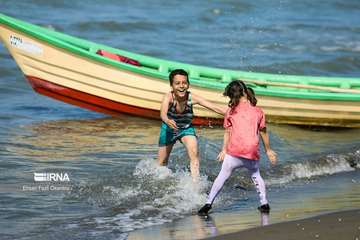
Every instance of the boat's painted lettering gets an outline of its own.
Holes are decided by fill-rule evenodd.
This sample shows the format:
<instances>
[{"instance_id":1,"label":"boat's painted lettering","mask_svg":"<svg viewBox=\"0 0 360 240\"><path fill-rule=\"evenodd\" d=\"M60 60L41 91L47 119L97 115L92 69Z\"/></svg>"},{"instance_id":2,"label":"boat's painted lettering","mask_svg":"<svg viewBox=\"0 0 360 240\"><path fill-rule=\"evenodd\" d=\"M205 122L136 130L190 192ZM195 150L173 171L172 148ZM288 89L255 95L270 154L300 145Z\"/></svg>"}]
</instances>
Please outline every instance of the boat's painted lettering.
<instances>
[{"instance_id":1,"label":"boat's painted lettering","mask_svg":"<svg viewBox=\"0 0 360 240\"><path fill-rule=\"evenodd\" d=\"M10 38L10 44L14 46L18 46L18 45L22 44L22 39L18 37L14 36L11 35Z\"/></svg>"},{"instance_id":2,"label":"boat's painted lettering","mask_svg":"<svg viewBox=\"0 0 360 240\"><path fill-rule=\"evenodd\" d=\"M43 49L38 45L32 42L26 41L22 39L23 38L17 36L11 35L9 41L10 39L10 45L11 45L26 52L33 54L41 54L43 53Z\"/></svg>"}]
</instances>

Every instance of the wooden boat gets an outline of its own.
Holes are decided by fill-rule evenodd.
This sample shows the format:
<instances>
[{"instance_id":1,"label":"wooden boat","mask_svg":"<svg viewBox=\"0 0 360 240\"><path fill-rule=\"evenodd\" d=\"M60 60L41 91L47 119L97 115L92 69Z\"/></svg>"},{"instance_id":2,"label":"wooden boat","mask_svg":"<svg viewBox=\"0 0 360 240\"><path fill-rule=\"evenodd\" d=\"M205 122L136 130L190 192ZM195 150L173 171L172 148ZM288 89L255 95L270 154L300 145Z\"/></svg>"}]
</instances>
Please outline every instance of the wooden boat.
<instances>
[{"instance_id":1,"label":"wooden boat","mask_svg":"<svg viewBox=\"0 0 360 240\"><path fill-rule=\"evenodd\" d=\"M222 96L223 89L232 79L242 79L255 90L258 100L258 104L265 111L268 122L304 125L331 126L340 127L360 127L360 78L326 77L283 75L237 71L193 65L160 59L113 48L81 39L35 25L4 15L0 13L0 38L36 92L62 101L92 110L113 115L121 113L126 113L149 118L159 118L159 109L163 94L169 90L168 73L173 69L182 68L189 72L191 87L192 91L217 104L226 104L227 99ZM222 124L222 116L196 105L194 109L195 115L194 124ZM103 50L103 55L99 55L99 50Z\"/></svg>"}]
</instances>

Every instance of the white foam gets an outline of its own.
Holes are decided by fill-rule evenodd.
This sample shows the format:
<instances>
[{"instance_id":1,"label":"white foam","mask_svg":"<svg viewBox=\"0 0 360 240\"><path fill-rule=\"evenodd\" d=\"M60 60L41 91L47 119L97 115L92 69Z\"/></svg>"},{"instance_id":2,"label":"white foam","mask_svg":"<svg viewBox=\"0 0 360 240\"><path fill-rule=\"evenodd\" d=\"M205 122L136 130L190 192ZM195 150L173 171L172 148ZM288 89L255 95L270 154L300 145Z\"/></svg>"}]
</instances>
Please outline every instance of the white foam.
<instances>
[{"instance_id":1,"label":"white foam","mask_svg":"<svg viewBox=\"0 0 360 240\"><path fill-rule=\"evenodd\" d=\"M338 155L332 154L327 156L324 163L318 163L310 162L291 164L290 167L290 173L285 176L278 178L273 178L266 181L267 185L280 184L284 184L293 181L297 179L310 178L317 176L327 175L331 175L336 173L354 171L354 168L352 168L346 158L346 155Z\"/></svg>"},{"instance_id":2,"label":"white foam","mask_svg":"<svg viewBox=\"0 0 360 240\"><path fill-rule=\"evenodd\" d=\"M341 41L337 42L336 41L335 45L327 46L322 46L319 48L323 51L327 52L344 51L356 52L360 52L360 42L358 41Z\"/></svg>"},{"instance_id":3,"label":"white foam","mask_svg":"<svg viewBox=\"0 0 360 240\"><path fill-rule=\"evenodd\" d=\"M159 166L155 160L151 159L147 160L143 160L138 163L136 167L134 172L134 176L146 176L144 175L152 176L155 178L160 179L164 179L171 176L172 174L171 170L168 168L164 166Z\"/></svg>"}]
</instances>

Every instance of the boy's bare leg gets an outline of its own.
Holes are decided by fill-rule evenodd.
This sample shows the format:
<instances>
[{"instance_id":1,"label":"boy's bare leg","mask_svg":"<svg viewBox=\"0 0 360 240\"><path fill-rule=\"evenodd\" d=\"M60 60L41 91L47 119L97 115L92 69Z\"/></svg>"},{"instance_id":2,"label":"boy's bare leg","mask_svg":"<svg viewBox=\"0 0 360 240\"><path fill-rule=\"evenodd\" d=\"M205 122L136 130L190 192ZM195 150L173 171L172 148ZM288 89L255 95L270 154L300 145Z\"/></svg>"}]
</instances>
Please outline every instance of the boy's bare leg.
<instances>
[{"instance_id":1,"label":"boy's bare leg","mask_svg":"<svg viewBox=\"0 0 360 240\"><path fill-rule=\"evenodd\" d=\"M171 145L161 146L159 147L158 154L158 162L160 166L166 166L168 163L169 156L171 152L173 145L172 143Z\"/></svg>"},{"instance_id":2,"label":"boy's bare leg","mask_svg":"<svg viewBox=\"0 0 360 240\"><path fill-rule=\"evenodd\" d=\"M190 158L190 169L192 177L194 181L197 181L200 175L199 172L199 162L197 144L197 138L194 136L185 136L181 138L181 140L185 146L187 150L189 158Z\"/></svg>"}]
</instances>

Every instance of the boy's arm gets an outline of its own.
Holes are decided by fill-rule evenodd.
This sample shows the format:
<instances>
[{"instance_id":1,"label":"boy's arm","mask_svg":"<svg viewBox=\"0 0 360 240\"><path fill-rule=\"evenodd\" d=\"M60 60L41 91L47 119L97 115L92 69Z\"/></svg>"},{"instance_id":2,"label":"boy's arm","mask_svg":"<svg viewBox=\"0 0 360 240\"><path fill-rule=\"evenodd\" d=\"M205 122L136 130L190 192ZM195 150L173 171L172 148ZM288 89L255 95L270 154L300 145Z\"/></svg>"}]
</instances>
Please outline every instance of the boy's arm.
<instances>
[{"instance_id":1,"label":"boy's arm","mask_svg":"<svg viewBox=\"0 0 360 240\"><path fill-rule=\"evenodd\" d=\"M229 142L230 130L229 128L226 128L224 133L223 146L222 150L219 154L217 158L219 161L223 161L226 153L226 150L228 142Z\"/></svg>"},{"instance_id":2,"label":"boy's arm","mask_svg":"<svg viewBox=\"0 0 360 240\"><path fill-rule=\"evenodd\" d=\"M268 158L273 165L275 165L277 161L277 156L276 152L273 151L270 147L270 143L269 136L266 130L266 128L262 128L260 131L260 135L262 139L263 145Z\"/></svg>"},{"instance_id":3,"label":"boy's arm","mask_svg":"<svg viewBox=\"0 0 360 240\"><path fill-rule=\"evenodd\" d=\"M221 106L214 104L207 100L203 98L198 95L192 93L192 95L193 105L198 104L202 106L218 113L222 115L224 115L227 109L227 106Z\"/></svg>"},{"instance_id":4,"label":"boy's arm","mask_svg":"<svg viewBox=\"0 0 360 240\"><path fill-rule=\"evenodd\" d=\"M168 110L171 97L171 93L169 92L170 93L166 93L163 98L160 109L160 117L163 122L167 124L170 128L175 129L177 129L176 123L173 119L169 119L167 115Z\"/></svg>"}]
</instances>

